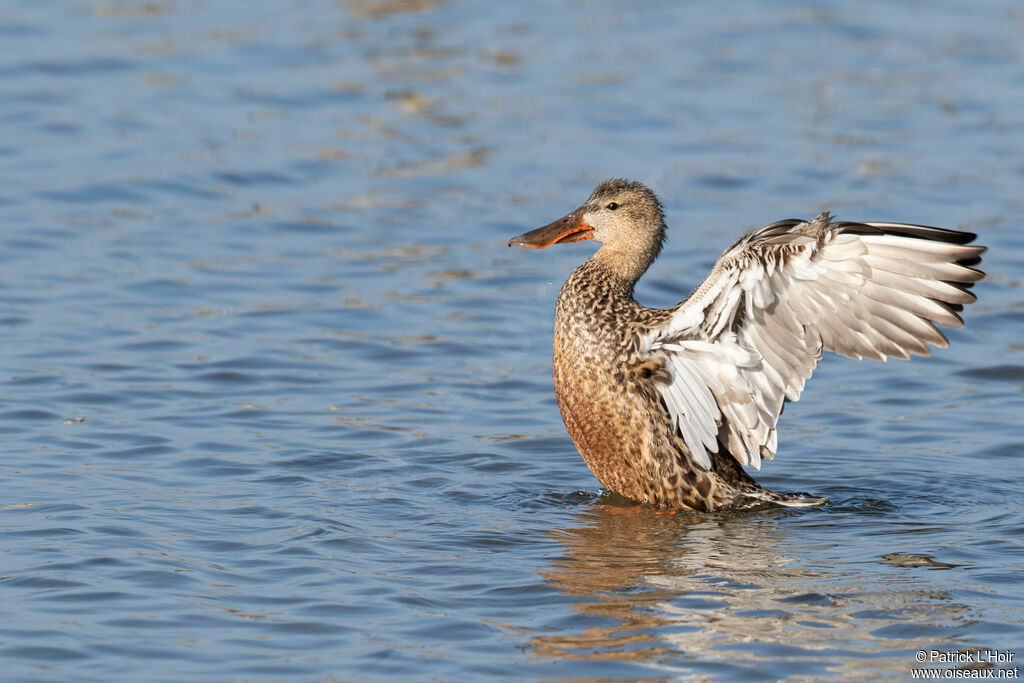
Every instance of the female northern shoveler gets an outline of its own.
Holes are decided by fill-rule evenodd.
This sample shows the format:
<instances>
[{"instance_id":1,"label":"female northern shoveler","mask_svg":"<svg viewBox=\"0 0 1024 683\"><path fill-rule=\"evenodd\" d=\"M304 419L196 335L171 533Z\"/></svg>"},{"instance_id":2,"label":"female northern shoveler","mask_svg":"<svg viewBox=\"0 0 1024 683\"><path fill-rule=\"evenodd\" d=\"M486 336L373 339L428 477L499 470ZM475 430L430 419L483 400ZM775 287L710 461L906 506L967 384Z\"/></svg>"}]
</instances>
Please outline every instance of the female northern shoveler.
<instances>
[{"instance_id":1,"label":"female northern shoveler","mask_svg":"<svg viewBox=\"0 0 1024 683\"><path fill-rule=\"evenodd\" d=\"M667 309L646 308L633 299L634 285L660 253L666 231L661 203L647 187L634 181L610 180L599 185L584 205L553 223L511 239L509 245L538 248L593 238L603 246L565 281L556 304L553 367L556 397L567 429L587 465L608 490L660 507L708 511L765 500L787 505L815 505L826 499L788 496L762 489L741 467L772 458L776 448L776 425L785 400L796 401L824 350L859 359L929 355L928 344L945 348L949 342L933 323L962 327L958 311L976 298L968 289L985 274L974 268L986 247L968 246L975 234L909 224L834 222L827 212L810 221L787 219L746 234L725 251L704 281L682 303Z\"/></svg>"}]
</instances>

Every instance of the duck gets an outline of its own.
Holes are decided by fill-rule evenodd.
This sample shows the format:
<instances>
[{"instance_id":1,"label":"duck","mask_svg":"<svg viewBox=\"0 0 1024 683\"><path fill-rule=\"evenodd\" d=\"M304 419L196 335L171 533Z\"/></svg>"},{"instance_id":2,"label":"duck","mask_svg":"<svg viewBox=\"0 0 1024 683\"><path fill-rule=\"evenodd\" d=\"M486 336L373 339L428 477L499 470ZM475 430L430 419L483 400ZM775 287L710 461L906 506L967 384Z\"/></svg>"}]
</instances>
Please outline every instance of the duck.
<instances>
[{"instance_id":1,"label":"duck","mask_svg":"<svg viewBox=\"0 0 1024 683\"><path fill-rule=\"evenodd\" d=\"M826 504L828 498L772 492L758 484L745 468L757 469L777 452L777 427L785 402L796 401L825 351L860 360L926 356L950 343L936 325L963 327L962 307L977 300L970 287L986 276L977 266L986 247L971 244L975 233L904 223L835 221L827 211L810 220L786 219L746 233L722 253L708 275L677 305L662 309L645 307L634 299L635 285L663 250L667 231L662 203L644 183L623 179L601 182L582 205L558 220L510 239L507 245L536 249L594 239L601 247L565 280L555 304L552 367L555 396L567 431L587 466L607 491L658 509L712 511L769 504L798 507Z\"/></svg>"}]
</instances>

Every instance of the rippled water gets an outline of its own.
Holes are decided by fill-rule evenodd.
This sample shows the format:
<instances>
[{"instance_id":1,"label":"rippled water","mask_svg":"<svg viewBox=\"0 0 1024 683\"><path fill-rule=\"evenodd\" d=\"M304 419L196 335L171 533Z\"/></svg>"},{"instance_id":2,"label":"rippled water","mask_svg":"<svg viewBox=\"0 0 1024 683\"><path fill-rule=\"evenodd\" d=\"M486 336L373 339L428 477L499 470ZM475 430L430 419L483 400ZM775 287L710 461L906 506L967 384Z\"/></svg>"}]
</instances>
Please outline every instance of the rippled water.
<instances>
[{"instance_id":1,"label":"rippled water","mask_svg":"<svg viewBox=\"0 0 1024 683\"><path fill-rule=\"evenodd\" d=\"M906 679L919 649L1023 651L1024 426L1024 194L1024 11L1014 2L804 3L479 3L412 0L264 3L156 2L24 2L0 7L0 491L0 654L8 677L55 680L578 679L847 680ZM561 280L593 250L587 243L539 252L507 250L506 238L562 215L610 175L643 179L664 197L671 229L669 247L637 292L649 306L676 303L741 230L830 208L843 218L900 220L974 230L991 249L966 328L949 332L953 348L910 363L860 363L829 357L782 421L779 456L758 475L769 488L830 496L824 509L661 515L602 494L564 433L549 378L552 305Z\"/></svg>"}]
</instances>

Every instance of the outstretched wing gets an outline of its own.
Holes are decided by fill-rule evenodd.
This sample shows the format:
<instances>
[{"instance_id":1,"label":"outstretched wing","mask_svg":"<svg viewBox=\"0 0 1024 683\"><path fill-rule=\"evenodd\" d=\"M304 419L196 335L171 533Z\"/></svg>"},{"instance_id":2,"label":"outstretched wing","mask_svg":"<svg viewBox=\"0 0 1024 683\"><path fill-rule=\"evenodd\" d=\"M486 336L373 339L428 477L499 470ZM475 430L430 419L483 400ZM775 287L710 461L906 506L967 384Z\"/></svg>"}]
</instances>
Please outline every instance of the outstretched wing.
<instances>
[{"instance_id":1,"label":"outstretched wing","mask_svg":"<svg viewBox=\"0 0 1024 683\"><path fill-rule=\"evenodd\" d=\"M909 358L911 354L929 355L929 345L946 348L948 341L934 325L963 326L958 311L976 298L968 289L985 274L975 268L985 247L969 246L974 234L908 224L833 222L827 213L810 221L784 220L745 235L724 253L705 280L677 307L666 322L645 332L640 342L642 352L664 359L673 380L658 387L670 415L697 463L711 469L710 455L724 445L740 463L760 467L761 458L771 459L776 449L776 424L785 400L796 401L824 350L855 358Z\"/></svg>"}]
</instances>

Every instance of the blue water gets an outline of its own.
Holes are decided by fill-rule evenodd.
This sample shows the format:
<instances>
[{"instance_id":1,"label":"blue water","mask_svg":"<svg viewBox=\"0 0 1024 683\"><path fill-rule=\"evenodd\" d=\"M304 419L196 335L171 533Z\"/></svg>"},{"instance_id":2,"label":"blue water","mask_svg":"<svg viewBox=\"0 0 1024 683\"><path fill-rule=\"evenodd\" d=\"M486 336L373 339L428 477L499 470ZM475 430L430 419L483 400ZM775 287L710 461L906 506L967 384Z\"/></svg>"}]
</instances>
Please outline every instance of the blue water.
<instances>
[{"instance_id":1,"label":"blue water","mask_svg":"<svg viewBox=\"0 0 1024 683\"><path fill-rule=\"evenodd\" d=\"M799 3L473 3L456 0L307 0L287 3L141 2L22 2L0 6L0 661L11 680L493 680L498 679L905 680L919 651L1007 651L1024 659L1024 429L1024 92L1024 10L1015 2ZM549 377L552 307L561 280L594 249L590 242L539 252L506 249L505 240L577 207L599 180L620 175L647 182L667 204L670 244L636 293L649 306L677 303L740 232L778 219L830 209L843 219L907 221L975 231L990 248L965 328L947 332L953 346L927 359L880 364L828 357L781 422L779 455L756 476L769 488L829 496L829 507L661 516L602 493L560 424Z\"/></svg>"}]
</instances>

